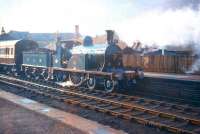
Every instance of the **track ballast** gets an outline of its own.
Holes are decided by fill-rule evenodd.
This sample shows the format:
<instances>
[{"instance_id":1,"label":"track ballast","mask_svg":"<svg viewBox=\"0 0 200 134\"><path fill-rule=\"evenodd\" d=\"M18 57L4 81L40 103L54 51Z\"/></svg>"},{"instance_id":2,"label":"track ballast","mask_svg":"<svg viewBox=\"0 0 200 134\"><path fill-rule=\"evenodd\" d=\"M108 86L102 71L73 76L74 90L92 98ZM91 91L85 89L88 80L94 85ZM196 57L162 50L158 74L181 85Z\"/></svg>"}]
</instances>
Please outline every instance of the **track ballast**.
<instances>
[{"instance_id":1,"label":"track ballast","mask_svg":"<svg viewBox=\"0 0 200 134\"><path fill-rule=\"evenodd\" d=\"M23 90L29 91L33 93L38 94L52 98L64 102L78 105L82 107L110 114L111 115L125 119L131 120L146 125L153 126L158 128L167 130L171 132L180 133L196 134L200 133L200 110L196 108L186 106L182 106L163 102L152 100L142 98L133 96L128 96L115 93L107 93L99 91L92 91L84 88L80 89L71 89L57 88L53 87L22 80L11 77L0 75L0 82L8 85L13 87L17 87L20 90L25 91Z\"/></svg>"}]
</instances>

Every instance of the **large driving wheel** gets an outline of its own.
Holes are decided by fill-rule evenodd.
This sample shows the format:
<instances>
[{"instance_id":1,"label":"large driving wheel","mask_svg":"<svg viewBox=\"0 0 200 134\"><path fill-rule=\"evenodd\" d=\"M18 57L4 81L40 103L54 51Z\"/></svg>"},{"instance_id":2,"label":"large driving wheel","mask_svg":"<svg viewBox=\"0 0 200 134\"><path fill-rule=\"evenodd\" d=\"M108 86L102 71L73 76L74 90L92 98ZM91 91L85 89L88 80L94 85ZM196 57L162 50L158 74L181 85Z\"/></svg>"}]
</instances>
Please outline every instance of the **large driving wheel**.
<instances>
[{"instance_id":1,"label":"large driving wheel","mask_svg":"<svg viewBox=\"0 0 200 134\"><path fill-rule=\"evenodd\" d=\"M58 76L55 74L53 74L53 80L56 82L58 82Z\"/></svg>"},{"instance_id":2,"label":"large driving wheel","mask_svg":"<svg viewBox=\"0 0 200 134\"><path fill-rule=\"evenodd\" d=\"M54 80L58 82L63 82L67 79L67 75L61 72L57 72L59 73L54 74Z\"/></svg>"},{"instance_id":3,"label":"large driving wheel","mask_svg":"<svg viewBox=\"0 0 200 134\"><path fill-rule=\"evenodd\" d=\"M95 89L96 83L96 79L93 75L93 77L89 77L89 79L87 81L87 85L90 90L91 90Z\"/></svg>"},{"instance_id":4,"label":"large driving wheel","mask_svg":"<svg viewBox=\"0 0 200 134\"><path fill-rule=\"evenodd\" d=\"M106 92L110 92L114 91L115 85L115 81L114 80L106 79L104 82L104 88Z\"/></svg>"},{"instance_id":5,"label":"large driving wheel","mask_svg":"<svg viewBox=\"0 0 200 134\"><path fill-rule=\"evenodd\" d=\"M83 76L80 74L75 73L71 73L69 76L69 79L73 85L73 86L77 87L81 85L83 82Z\"/></svg>"}]
</instances>

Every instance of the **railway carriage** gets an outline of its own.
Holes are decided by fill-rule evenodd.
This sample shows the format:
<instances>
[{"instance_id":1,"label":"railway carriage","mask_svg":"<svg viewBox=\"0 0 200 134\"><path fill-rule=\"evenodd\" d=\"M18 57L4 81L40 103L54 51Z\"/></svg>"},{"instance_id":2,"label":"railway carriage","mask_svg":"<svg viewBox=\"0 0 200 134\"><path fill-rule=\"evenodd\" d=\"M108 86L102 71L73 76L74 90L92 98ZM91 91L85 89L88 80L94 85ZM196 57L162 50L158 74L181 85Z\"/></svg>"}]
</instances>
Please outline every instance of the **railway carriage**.
<instances>
[{"instance_id":1,"label":"railway carriage","mask_svg":"<svg viewBox=\"0 0 200 134\"><path fill-rule=\"evenodd\" d=\"M114 40L114 32L108 29L107 34L107 44L93 44L93 40L90 36L86 36L84 40L83 45L75 45L72 47L67 47L66 43L64 46L62 41L58 40L56 44L56 51L43 51L39 49L37 50L32 50L27 52L23 52L23 59L22 70L27 77L31 77L37 79L42 78L48 80L50 79L58 82L69 81L76 87L83 85L87 85L88 89L94 89L98 85L103 85L105 90L108 92L114 91L112 90L119 88L123 89L126 86L134 84L136 80L142 72L142 71L136 68L133 70L128 70L123 67L122 58L122 50L118 46L116 40Z\"/></svg>"},{"instance_id":2,"label":"railway carriage","mask_svg":"<svg viewBox=\"0 0 200 134\"><path fill-rule=\"evenodd\" d=\"M9 40L5 41L0 41L0 71L6 73L19 73L21 68L22 62L22 53L23 51L32 50L38 47L38 44L35 42L31 40Z\"/></svg>"}]
</instances>

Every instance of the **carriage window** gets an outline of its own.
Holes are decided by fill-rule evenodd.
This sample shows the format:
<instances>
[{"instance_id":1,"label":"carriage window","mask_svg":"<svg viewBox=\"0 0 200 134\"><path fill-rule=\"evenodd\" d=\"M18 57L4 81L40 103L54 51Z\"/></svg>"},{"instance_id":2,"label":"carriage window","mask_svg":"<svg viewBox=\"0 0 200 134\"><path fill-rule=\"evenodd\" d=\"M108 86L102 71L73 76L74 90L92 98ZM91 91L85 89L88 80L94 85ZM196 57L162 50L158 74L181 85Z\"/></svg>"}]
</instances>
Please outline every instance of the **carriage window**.
<instances>
[{"instance_id":1,"label":"carriage window","mask_svg":"<svg viewBox=\"0 0 200 134\"><path fill-rule=\"evenodd\" d=\"M8 48L5 49L5 53L7 56L8 50Z\"/></svg>"},{"instance_id":2,"label":"carriage window","mask_svg":"<svg viewBox=\"0 0 200 134\"><path fill-rule=\"evenodd\" d=\"M11 48L11 55L13 55L13 48Z\"/></svg>"},{"instance_id":3,"label":"carriage window","mask_svg":"<svg viewBox=\"0 0 200 134\"><path fill-rule=\"evenodd\" d=\"M9 48L6 48L6 55L9 55Z\"/></svg>"},{"instance_id":4,"label":"carriage window","mask_svg":"<svg viewBox=\"0 0 200 134\"><path fill-rule=\"evenodd\" d=\"M0 48L0 54L3 54L1 55L5 54L5 49L4 48Z\"/></svg>"}]
</instances>

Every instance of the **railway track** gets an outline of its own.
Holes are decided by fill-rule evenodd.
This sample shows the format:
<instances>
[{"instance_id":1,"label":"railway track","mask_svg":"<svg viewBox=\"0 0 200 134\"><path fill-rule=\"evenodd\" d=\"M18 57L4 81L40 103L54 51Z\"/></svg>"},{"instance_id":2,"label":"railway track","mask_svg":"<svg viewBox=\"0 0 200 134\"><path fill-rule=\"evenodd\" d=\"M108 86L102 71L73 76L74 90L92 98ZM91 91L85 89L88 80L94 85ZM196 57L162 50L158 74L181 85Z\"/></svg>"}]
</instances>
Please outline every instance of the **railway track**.
<instances>
[{"instance_id":1,"label":"railway track","mask_svg":"<svg viewBox=\"0 0 200 134\"><path fill-rule=\"evenodd\" d=\"M115 93L111 94L104 93L100 91L91 91L83 88L81 89L75 89L65 90L61 88L57 88L39 84L18 79L5 76L0 76L0 82L6 84L10 86L16 87L20 90L24 91L24 90L28 91L62 101L67 103L74 104L87 108L106 113L110 114L114 116L126 119L135 121L142 124L156 127L167 130L171 132L178 133L196 134L200 133L200 114L199 109L186 106L181 106L163 102L146 99L138 97L122 95Z\"/></svg>"},{"instance_id":2,"label":"railway track","mask_svg":"<svg viewBox=\"0 0 200 134\"><path fill-rule=\"evenodd\" d=\"M106 93L102 91L91 91L87 89L82 88L80 89L71 89L71 91L72 91L85 94L92 95L102 98L120 102L127 105L135 105L135 106L147 108L159 111L167 112L172 114L176 114L190 118L196 118L200 119L200 108L194 107L192 107L188 105L184 105L172 103L166 103L168 102L154 100L140 97L136 96L130 96L122 94L114 93Z\"/></svg>"}]
</instances>

